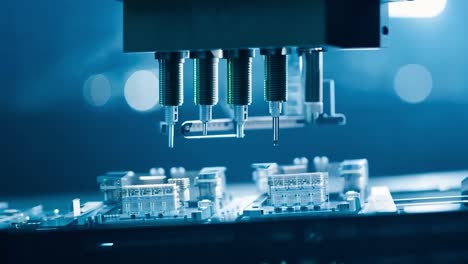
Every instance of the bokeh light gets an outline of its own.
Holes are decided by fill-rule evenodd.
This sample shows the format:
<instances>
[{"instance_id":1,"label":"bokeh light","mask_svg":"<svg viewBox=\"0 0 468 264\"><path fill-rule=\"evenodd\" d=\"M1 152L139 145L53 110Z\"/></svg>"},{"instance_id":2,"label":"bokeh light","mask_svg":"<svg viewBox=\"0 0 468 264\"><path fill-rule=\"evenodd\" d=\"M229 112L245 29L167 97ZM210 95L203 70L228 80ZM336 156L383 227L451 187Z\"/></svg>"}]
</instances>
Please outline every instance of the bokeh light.
<instances>
[{"instance_id":1,"label":"bokeh light","mask_svg":"<svg viewBox=\"0 0 468 264\"><path fill-rule=\"evenodd\" d=\"M102 106L106 104L109 100L111 96L111 84L109 80L105 75L101 74L96 74L98 75L93 75L88 78L85 82L83 88L83 94L85 99L90 105L95 106Z\"/></svg>"},{"instance_id":2,"label":"bokeh light","mask_svg":"<svg viewBox=\"0 0 468 264\"><path fill-rule=\"evenodd\" d=\"M147 70L139 70L130 75L125 84L124 90L124 94L126 101L131 108L137 111L143 112L153 110L157 105L159 98L159 83L158 79L155 74L151 71Z\"/></svg>"},{"instance_id":3,"label":"bokeh light","mask_svg":"<svg viewBox=\"0 0 468 264\"><path fill-rule=\"evenodd\" d=\"M395 91L400 98L404 101L410 103L419 103L423 101L430 95L432 88L432 76L429 70L425 67L421 65L417 64L409 64L400 68L397 73L394 80L394 87Z\"/></svg>"}]
</instances>

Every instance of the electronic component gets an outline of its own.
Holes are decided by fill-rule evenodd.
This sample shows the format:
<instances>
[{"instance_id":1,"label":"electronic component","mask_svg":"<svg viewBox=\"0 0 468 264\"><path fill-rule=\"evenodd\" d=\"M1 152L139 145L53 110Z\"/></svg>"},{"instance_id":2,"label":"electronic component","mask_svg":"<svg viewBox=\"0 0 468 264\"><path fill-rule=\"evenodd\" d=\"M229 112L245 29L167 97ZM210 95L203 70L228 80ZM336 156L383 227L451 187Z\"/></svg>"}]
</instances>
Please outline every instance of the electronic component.
<instances>
[{"instance_id":1,"label":"electronic component","mask_svg":"<svg viewBox=\"0 0 468 264\"><path fill-rule=\"evenodd\" d=\"M268 194L269 198L269 205L278 208L287 207L291 208L298 207L321 206L328 201L328 173L320 172L315 173L284 174L276 175L270 175L268 178L269 190Z\"/></svg>"},{"instance_id":2,"label":"electronic component","mask_svg":"<svg viewBox=\"0 0 468 264\"><path fill-rule=\"evenodd\" d=\"M170 174L171 178L182 178L186 177L186 171L184 167L172 167L170 170Z\"/></svg>"},{"instance_id":3,"label":"electronic component","mask_svg":"<svg viewBox=\"0 0 468 264\"><path fill-rule=\"evenodd\" d=\"M349 203L349 207L350 211L357 212L359 212L361 209L361 203L360 194L357 192L351 191L349 191L345 193L345 200Z\"/></svg>"},{"instance_id":4,"label":"electronic component","mask_svg":"<svg viewBox=\"0 0 468 264\"><path fill-rule=\"evenodd\" d=\"M338 163L329 162L327 158L319 158L320 166L314 167L329 170L339 164L339 172L344 178L348 175L359 176L350 178L352 183L344 194L342 189L336 188L332 192L329 186L336 184L337 178L330 178L328 171L312 172L308 171L308 159L304 157L297 157L290 164L266 163L252 163L254 184L229 186L233 193L226 192L226 167L206 167L199 170L186 170L182 167L170 168L171 178L167 179L162 168L156 168L151 175L135 173L131 171L111 172L97 177L100 188L103 194L103 201L94 201L82 202L81 198L71 200L72 207L62 215L57 208L47 212L39 206L24 210L8 208L0 209L0 227L21 229L52 228L67 228L71 226L112 225L154 225L242 221L264 218L313 216L314 215L395 213L399 208L401 213L421 212L421 210L443 210L460 208L460 204L466 204L465 193L460 197L447 196L409 199L398 199L394 200L389 188L385 186L372 188L368 199L363 198L361 191L366 189L367 180L367 159L349 160ZM466 179L461 186L462 192L466 191ZM447 206L440 206L442 201ZM195 195L189 195L194 191Z\"/></svg>"},{"instance_id":5,"label":"electronic component","mask_svg":"<svg viewBox=\"0 0 468 264\"><path fill-rule=\"evenodd\" d=\"M97 177L97 181L99 184L101 192L103 192L104 196L104 204L117 204L121 202L121 194L122 178L126 176L133 176L135 172L129 171L124 171L122 172L108 172L107 174Z\"/></svg>"},{"instance_id":6,"label":"electronic component","mask_svg":"<svg viewBox=\"0 0 468 264\"><path fill-rule=\"evenodd\" d=\"M161 176L165 175L165 171L164 168L160 168L161 167L157 168L152 168L149 170L149 174L153 176Z\"/></svg>"},{"instance_id":7,"label":"electronic component","mask_svg":"<svg viewBox=\"0 0 468 264\"><path fill-rule=\"evenodd\" d=\"M258 189L262 193L267 193L269 188L268 181L268 176L272 175L283 174L287 174L304 173L308 172L308 160L305 156L300 158L296 158L293 160L293 164L284 165L280 165L276 163L255 163L250 166L254 169L252 177Z\"/></svg>"},{"instance_id":8,"label":"electronic component","mask_svg":"<svg viewBox=\"0 0 468 264\"><path fill-rule=\"evenodd\" d=\"M189 188L190 184L190 179L188 178L172 178L167 180L169 184L174 184L177 186L177 190L180 202L183 203L188 202L190 199L190 192Z\"/></svg>"},{"instance_id":9,"label":"electronic component","mask_svg":"<svg viewBox=\"0 0 468 264\"><path fill-rule=\"evenodd\" d=\"M353 191L357 192L361 194L361 199L365 199L367 196L367 185L369 177L368 163L366 159L358 159L354 160L346 160L341 163L339 169L340 175L344 180L343 194L349 191Z\"/></svg>"},{"instance_id":10,"label":"electronic component","mask_svg":"<svg viewBox=\"0 0 468 264\"><path fill-rule=\"evenodd\" d=\"M272 175L277 174L279 169L277 163L255 163L251 165L254 170L252 174L253 179L256 184L257 188L260 193L267 193L268 191L268 176Z\"/></svg>"},{"instance_id":11,"label":"electronic component","mask_svg":"<svg viewBox=\"0 0 468 264\"><path fill-rule=\"evenodd\" d=\"M314 165L315 171L320 172L327 172L329 168L329 161L328 157L322 156L324 157L320 157L316 156L318 157L314 157L313 161Z\"/></svg>"},{"instance_id":12,"label":"electronic component","mask_svg":"<svg viewBox=\"0 0 468 264\"><path fill-rule=\"evenodd\" d=\"M198 188L198 200L208 200L214 203L214 210L217 211L218 209L223 207L223 202L222 200L225 196L225 167L210 167L206 168L203 168L195 179L195 184Z\"/></svg>"},{"instance_id":13,"label":"electronic component","mask_svg":"<svg viewBox=\"0 0 468 264\"><path fill-rule=\"evenodd\" d=\"M282 174L287 174L304 173L308 172L308 166L309 162L307 158L306 157L302 157L300 158L295 158L292 165L281 165L279 168Z\"/></svg>"},{"instance_id":14,"label":"electronic component","mask_svg":"<svg viewBox=\"0 0 468 264\"><path fill-rule=\"evenodd\" d=\"M366 206L362 209L364 213L393 213L397 211L397 208L394 202L388 187L382 186L378 186L376 187L372 187L367 202Z\"/></svg>"},{"instance_id":15,"label":"electronic component","mask_svg":"<svg viewBox=\"0 0 468 264\"><path fill-rule=\"evenodd\" d=\"M81 206L80 199L78 198L76 198L72 200L72 208L73 216L75 217L79 217L81 213Z\"/></svg>"},{"instance_id":16,"label":"electronic component","mask_svg":"<svg viewBox=\"0 0 468 264\"><path fill-rule=\"evenodd\" d=\"M337 204L337 210L338 210L342 212L346 212L350 211L350 203L346 201L347 202L341 202Z\"/></svg>"},{"instance_id":17,"label":"electronic component","mask_svg":"<svg viewBox=\"0 0 468 264\"><path fill-rule=\"evenodd\" d=\"M174 215L178 214L179 202L179 198L176 184L150 184L146 185L130 185L122 187L122 213L130 216L133 215L135 216Z\"/></svg>"}]
</instances>

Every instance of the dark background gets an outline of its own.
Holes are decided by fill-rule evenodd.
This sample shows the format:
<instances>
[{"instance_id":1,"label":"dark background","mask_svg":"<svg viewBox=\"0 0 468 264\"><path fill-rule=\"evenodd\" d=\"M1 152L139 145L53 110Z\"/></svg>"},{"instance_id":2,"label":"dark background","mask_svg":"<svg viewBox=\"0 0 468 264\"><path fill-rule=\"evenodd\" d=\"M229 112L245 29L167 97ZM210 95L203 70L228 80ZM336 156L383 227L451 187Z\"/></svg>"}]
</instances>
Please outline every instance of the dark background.
<instances>
[{"instance_id":1,"label":"dark background","mask_svg":"<svg viewBox=\"0 0 468 264\"><path fill-rule=\"evenodd\" d=\"M158 133L157 126L163 114L160 110L142 113L131 110L123 96L124 83L129 74L138 69L157 69L152 54L122 54L122 4L116 1L74 0L55 0L33 1L20 0L3 3L0 12L0 69L1 75L0 119L1 129L0 196L25 195L50 192L76 192L97 190L95 176L110 170L125 170L146 171L151 167L185 166L188 170L211 165L224 165L228 167L228 181L249 181L251 177L249 163L270 161L289 162L296 156L328 155L332 160L368 157L372 176L420 172L464 169L468 168L467 142L468 124L468 91L465 87L468 80L468 42L466 14L468 2L463 0L449 0L443 14L433 18L411 19L392 18L390 22L391 48L371 51L330 51L325 56L325 77L336 81L338 111L347 114L348 124L344 127L312 127L301 130L281 130L281 147L272 147L270 131L250 132L245 140L184 141L176 138L176 149L166 148L166 138ZM417 104L412 104L400 99L394 89L394 78L400 68L408 64L421 64L432 74L432 91L427 99ZM90 75L104 73L112 77L112 98L102 107L90 106L83 97L83 84ZM262 98L263 61L258 55L254 69L254 102L251 115L263 115L267 113L267 107ZM191 74L192 62L187 62L185 68L186 99L181 119L195 118L196 110L192 103ZM225 78L223 62L220 67L221 89ZM217 116L223 114L218 108Z\"/></svg>"}]
</instances>

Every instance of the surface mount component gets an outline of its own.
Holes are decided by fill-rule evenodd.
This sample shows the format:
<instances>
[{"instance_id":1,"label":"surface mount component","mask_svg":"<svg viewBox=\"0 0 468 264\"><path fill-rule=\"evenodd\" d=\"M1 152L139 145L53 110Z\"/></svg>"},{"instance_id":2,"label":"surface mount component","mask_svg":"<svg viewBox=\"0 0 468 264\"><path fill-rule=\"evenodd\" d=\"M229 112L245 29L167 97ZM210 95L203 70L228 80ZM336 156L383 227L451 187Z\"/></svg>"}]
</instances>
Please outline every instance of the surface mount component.
<instances>
[{"instance_id":1,"label":"surface mount component","mask_svg":"<svg viewBox=\"0 0 468 264\"><path fill-rule=\"evenodd\" d=\"M103 192L104 196L104 204L117 204L121 202L121 195L122 177L129 175L133 175L134 173L130 171L125 171L121 172L110 172L104 175L96 177L99 184L101 192Z\"/></svg>"},{"instance_id":2,"label":"surface mount component","mask_svg":"<svg viewBox=\"0 0 468 264\"><path fill-rule=\"evenodd\" d=\"M328 173L324 172L318 172L316 173L309 173L287 174L271 175L268 177L269 193L268 191L270 205L276 208L280 208L284 207L289 208L315 206L321 206L328 201Z\"/></svg>"},{"instance_id":3,"label":"surface mount component","mask_svg":"<svg viewBox=\"0 0 468 264\"><path fill-rule=\"evenodd\" d=\"M128 215L140 216L161 215L176 215L180 204L179 202L178 189L176 184L152 184L148 185L131 185L122 187L122 213Z\"/></svg>"},{"instance_id":4,"label":"surface mount component","mask_svg":"<svg viewBox=\"0 0 468 264\"><path fill-rule=\"evenodd\" d=\"M177 186L177 190L180 202L183 203L185 203L189 201L190 199L190 192L189 188L190 184L190 179L188 178L172 178L167 180L169 184L174 184Z\"/></svg>"},{"instance_id":5,"label":"surface mount component","mask_svg":"<svg viewBox=\"0 0 468 264\"><path fill-rule=\"evenodd\" d=\"M195 184L194 185L198 187L198 200L210 200L213 204L213 210L216 211L223 207L223 202L222 200L225 196L225 167L208 167L202 169L199 174L195 179Z\"/></svg>"},{"instance_id":6,"label":"surface mount component","mask_svg":"<svg viewBox=\"0 0 468 264\"><path fill-rule=\"evenodd\" d=\"M341 163L339 169L340 176L344 178L343 194L345 194L349 191L353 191L357 192L361 194L361 199L365 199L367 196L367 186L369 178L369 172L368 163L367 159L358 159L354 160L346 160Z\"/></svg>"}]
</instances>

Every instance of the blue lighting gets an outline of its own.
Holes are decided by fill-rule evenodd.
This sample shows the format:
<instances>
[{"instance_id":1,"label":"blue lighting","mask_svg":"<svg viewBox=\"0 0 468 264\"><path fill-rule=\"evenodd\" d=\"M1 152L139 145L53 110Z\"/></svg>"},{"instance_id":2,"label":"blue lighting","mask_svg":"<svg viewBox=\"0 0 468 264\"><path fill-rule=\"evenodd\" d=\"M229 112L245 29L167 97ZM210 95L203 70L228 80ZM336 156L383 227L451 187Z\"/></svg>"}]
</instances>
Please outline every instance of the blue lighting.
<instances>
[{"instance_id":1,"label":"blue lighting","mask_svg":"<svg viewBox=\"0 0 468 264\"><path fill-rule=\"evenodd\" d=\"M103 247L110 247L114 246L114 243L112 242L104 242L106 243L101 243L100 246Z\"/></svg>"}]
</instances>

